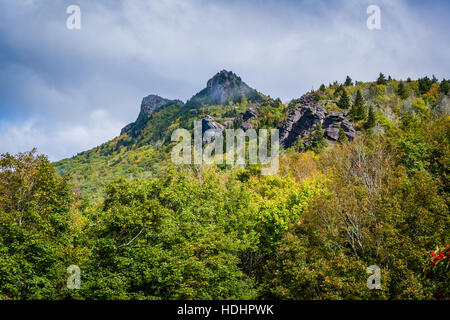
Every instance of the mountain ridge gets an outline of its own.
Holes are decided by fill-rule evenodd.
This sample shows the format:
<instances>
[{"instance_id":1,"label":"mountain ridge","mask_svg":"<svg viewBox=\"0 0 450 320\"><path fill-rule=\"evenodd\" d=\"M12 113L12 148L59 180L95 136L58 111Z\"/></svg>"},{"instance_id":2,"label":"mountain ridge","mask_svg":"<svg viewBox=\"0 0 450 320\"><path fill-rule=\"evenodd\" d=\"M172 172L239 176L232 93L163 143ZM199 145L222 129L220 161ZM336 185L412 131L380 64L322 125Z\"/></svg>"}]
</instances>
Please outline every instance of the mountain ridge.
<instances>
[{"instance_id":1,"label":"mountain ridge","mask_svg":"<svg viewBox=\"0 0 450 320\"><path fill-rule=\"evenodd\" d=\"M327 87L323 86L318 90L309 92L285 105L278 99L274 99L259 93L259 98L255 100L246 98L241 101L224 99L222 104L211 104L189 101L171 100L152 94L143 98L140 112L136 121L126 126L117 137L94 148L80 153L71 158L59 161L54 165L60 174L72 172L77 183L86 194L97 194L107 182L121 176L130 177L150 177L158 173L159 169L170 163L170 153L174 145L170 138L173 131L178 128L183 128L193 133L194 121L202 121L203 131L213 127L221 130L228 129L280 129L280 144L285 148L297 151L314 150L318 152L326 146L353 140L363 132L372 129L381 134L393 126L399 126L405 114L449 113L450 105L448 94L448 83L444 80L440 86L424 78L414 81L404 82L396 80L384 83L370 82L345 85L335 82ZM232 72L221 71L208 81L210 88L219 87L233 90L235 80L239 85L245 82ZM211 90L200 95L207 100L216 97ZM406 89L406 96L399 96L400 82ZM348 100L347 107L342 104L344 95ZM371 116L373 124L368 123Z\"/></svg>"}]
</instances>

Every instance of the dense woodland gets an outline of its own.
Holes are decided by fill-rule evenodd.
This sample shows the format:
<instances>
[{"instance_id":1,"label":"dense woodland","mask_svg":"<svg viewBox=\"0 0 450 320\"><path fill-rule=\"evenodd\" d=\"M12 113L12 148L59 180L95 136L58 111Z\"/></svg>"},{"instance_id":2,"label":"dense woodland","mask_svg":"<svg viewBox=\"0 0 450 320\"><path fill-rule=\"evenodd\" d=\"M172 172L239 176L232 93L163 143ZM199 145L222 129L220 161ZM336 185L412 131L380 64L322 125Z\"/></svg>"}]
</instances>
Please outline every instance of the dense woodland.
<instances>
[{"instance_id":1,"label":"dense woodland","mask_svg":"<svg viewBox=\"0 0 450 320\"><path fill-rule=\"evenodd\" d=\"M222 122L233 118L251 106L245 97L235 97L226 105L208 105L192 107L177 103L152 114L136 136L124 134L98 147L57 163L50 163L46 157L33 151L15 155L3 154L0 159L0 299L448 299L450 295L450 226L449 198L450 124L450 82L433 78L400 81L380 74L377 81L364 83L347 78L343 83L335 82L310 93L330 111L349 110L353 124L361 133L350 143L343 134L335 145L326 145L321 134L311 133L309 147L282 150L278 175L262 176L258 167L232 168L225 166L173 166L170 160L170 133L178 127L191 128L193 121L207 114ZM276 128L296 104L296 99L286 105L279 100L263 96L255 124L256 128ZM366 268L372 265L381 267L381 290L368 290ZM77 264L81 270L81 290L68 290L66 268Z\"/></svg>"}]
</instances>

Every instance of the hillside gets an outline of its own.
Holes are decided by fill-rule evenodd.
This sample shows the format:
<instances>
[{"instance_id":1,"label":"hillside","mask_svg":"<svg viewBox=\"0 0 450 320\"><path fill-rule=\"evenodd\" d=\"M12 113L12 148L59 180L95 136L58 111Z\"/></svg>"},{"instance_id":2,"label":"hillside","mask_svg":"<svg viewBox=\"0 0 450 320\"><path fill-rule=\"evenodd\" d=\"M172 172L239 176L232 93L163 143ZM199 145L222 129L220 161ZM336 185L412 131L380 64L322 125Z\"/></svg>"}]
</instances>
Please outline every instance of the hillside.
<instances>
[{"instance_id":1,"label":"hillside","mask_svg":"<svg viewBox=\"0 0 450 320\"><path fill-rule=\"evenodd\" d=\"M450 257L449 163L450 155L449 82L426 77L417 80L397 81L380 75L376 82L355 83L349 78L342 84L336 82L307 93L287 105L261 94L254 100L243 95L240 101L228 99L219 104L214 86L203 92L201 98L214 104L195 104L172 101L153 95L144 98L138 120L123 129L120 136L93 149L54 164L32 152L0 156L0 299L148 299L152 300L267 299L450 299L450 275L448 264ZM262 175L257 164L232 168L226 165L173 165L170 160L171 132L177 128L192 130L194 120L202 120L202 130L233 128L249 132L250 128L279 128L283 149L277 174ZM79 290L68 290L64 285L68 265L77 265L82 271L82 282ZM217 83L224 98L236 89L236 82L226 80L219 74ZM367 282L370 270L379 270L379 282ZM233 73L229 77L238 81Z\"/></svg>"},{"instance_id":2,"label":"hillside","mask_svg":"<svg viewBox=\"0 0 450 320\"><path fill-rule=\"evenodd\" d=\"M449 114L449 98L443 92L449 84L445 81L439 85L436 80L425 78L415 81L381 80L377 82L340 84L336 82L327 86L322 85L319 90L307 93L285 105L278 99L274 100L250 87L233 73L223 70L207 81L207 86L189 100L186 104L178 100L172 101L153 94L143 98L140 112L136 121L123 128L119 136L93 149L80 153L74 157L60 161L55 164L57 171L61 174L71 171L76 184L83 195L98 197L107 183L121 176L128 179L140 177L153 177L161 168L169 163L170 151L174 144L170 142L171 133L178 128L184 128L192 131L194 121L205 119L204 124L217 123L225 128L241 128L245 131L249 128L280 128L280 144L286 148L297 148L297 151L307 150L312 129L320 123L323 135L330 146L337 141L342 127L346 139L351 141L364 130L370 110L377 123L371 125L378 134L384 133L386 128L398 126L404 114ZM359 90L365 107L364 115L350 115ZM347 102L341 97L345 91Z\"/></svg>"}]
</instances>

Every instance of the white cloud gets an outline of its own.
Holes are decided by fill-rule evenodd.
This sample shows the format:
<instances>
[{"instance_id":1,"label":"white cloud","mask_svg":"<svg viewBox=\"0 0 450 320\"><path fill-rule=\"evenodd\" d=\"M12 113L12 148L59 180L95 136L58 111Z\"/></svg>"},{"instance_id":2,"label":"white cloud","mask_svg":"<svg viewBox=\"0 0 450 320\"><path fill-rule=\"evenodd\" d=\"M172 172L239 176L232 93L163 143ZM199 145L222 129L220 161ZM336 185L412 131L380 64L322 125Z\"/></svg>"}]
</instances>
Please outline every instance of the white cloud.
<instances>
[{"instance_id":1,"label":"white cloud","mask_svg":"<svg viewBox=\"0 0 450 320\"><path fill-rule=\"evenodd\" d=\"M95 110L87 115L83 123L70 123L70 121L56 121L50 124L44 119L32 119L20 124L6 123L0 123L0 146L2 146L2 152L18 153L38 147L38 152L48 155L50 160L55 161L63 158L72 156L81 151L95 147L101 143L106 141L117 135L117 129L121 125L115 121L106 110Z\"/></svg>"}]
</instances>

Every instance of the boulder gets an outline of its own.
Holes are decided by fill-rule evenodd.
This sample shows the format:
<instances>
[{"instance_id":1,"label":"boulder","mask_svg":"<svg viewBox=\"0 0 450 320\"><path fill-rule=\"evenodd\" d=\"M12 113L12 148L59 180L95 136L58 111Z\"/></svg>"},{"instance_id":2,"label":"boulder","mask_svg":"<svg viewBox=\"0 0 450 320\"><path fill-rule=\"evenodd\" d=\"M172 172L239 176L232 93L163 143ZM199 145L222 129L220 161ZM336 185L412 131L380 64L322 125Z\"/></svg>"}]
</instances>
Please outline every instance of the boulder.
<instances>
[{"instance_id":1,"label":"boulder","mask_svg":"<svg viewBox=\"0 0 450 320\"><path fill-rule=\"evenodd\" d=\"M224 126L214 121L215 120L211 117L212 116L206 115L202 121L202 127L203 143L208 144L214 141L214 137L218 134L223 132L226 128ZM212 131L207 131L209 130L214 130Z\"/></svg>"}]
</instances>

